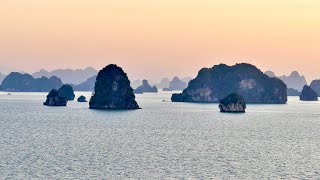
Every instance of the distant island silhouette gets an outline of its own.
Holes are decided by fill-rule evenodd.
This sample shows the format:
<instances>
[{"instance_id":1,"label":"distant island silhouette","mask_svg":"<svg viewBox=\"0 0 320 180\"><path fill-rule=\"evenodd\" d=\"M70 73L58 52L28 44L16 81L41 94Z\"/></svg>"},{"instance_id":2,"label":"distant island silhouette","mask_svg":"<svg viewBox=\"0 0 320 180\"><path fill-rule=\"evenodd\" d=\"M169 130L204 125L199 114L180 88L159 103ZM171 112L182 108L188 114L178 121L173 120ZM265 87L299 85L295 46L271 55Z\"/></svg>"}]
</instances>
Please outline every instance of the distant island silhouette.
<instances>
[{"instance_id":1,"label":"distant island silhouette","mask_svg":"<svg viewBox=\"0 0 320 180\"><path fill-rule=\"evenodd\" d=\"M61 79L64 84L72 84L76 85L81 83L85 81L89 78L93 76L97 75L98 71L95 69L91 67L87 67L89 68L81 69L74 69L76 70L70 69L59 69L51 71L48 71L43 69L39 71L32 74L32 75L34 78L49 77L55 76Z\"/></svg>"},{"instance_id":2,"label":"distant island silhouette","mask_svg":"<svg viewBox=\"0 0 320 180\"><path fill-rule=\"evenodd\" d=\"M285 75L281 76L276 76L276 74L274 72L270 71L266 71L265 74L266 74L270 77L276 77L283 81L287 86L289 90L290 88L293 89L298 90L300 93L304 85L308 84L305 77L299 74L299 72L295 71L294 71L288 76Z\"/></svg>"},{"instance_id":3,"label":"distant island silhouette","mask_svg":"<svg viewBox=\"0 0 320 180\"><path fill-rule=\"evenodd\" d=\"M287 87L284 82L276 78L272 78L263 73L263 72L253 65L244 63L233 65L232 67L224 64L216 65L211 68L204 68L199 71L198 75L195 79L191 80L187 88L181 94L172 94L172 102L189 102L212 103L217 103L229 94L236 93L242 96L247 103L283 104L287 102Z\"/></svg>"},{"instance_id":4,"label":"distant island silhouette","mask_svg":"<svg viewBox=\"0 0 320 180\"><path fill-rule=\"evenodd\" d=\"M0 88L1 91L16 92L48 92L52 90L53 89L57 89L61 87L62 86L62 82L59 78L54 76L49 78L45 77L37 78L32 77L30 74L22 74L17 72L13 72L6 76L1 85Z\"/></svg>"},{"instance_id":5,"label":"distant island silhouette","mask_svg":"<svg viewBox=\"0 0 320 180\"><path fill-rule=\"evenodd\" d=\"M134 90L133 92L136 94L151 93L157 93L158 91L157 87L155 86L150 86L148 80L143 80L143 82L142 80L143 84L135 89Z\"/></svg>"}]
</instances>

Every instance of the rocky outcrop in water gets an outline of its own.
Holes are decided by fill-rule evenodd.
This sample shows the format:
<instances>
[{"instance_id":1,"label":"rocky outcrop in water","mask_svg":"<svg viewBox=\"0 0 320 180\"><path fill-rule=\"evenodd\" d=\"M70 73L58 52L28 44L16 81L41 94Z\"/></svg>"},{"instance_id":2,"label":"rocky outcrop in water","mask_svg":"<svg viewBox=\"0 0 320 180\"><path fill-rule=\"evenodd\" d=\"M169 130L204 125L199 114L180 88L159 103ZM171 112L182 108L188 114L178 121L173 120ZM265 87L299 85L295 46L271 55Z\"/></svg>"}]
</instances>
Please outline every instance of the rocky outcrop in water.
<instances>
[{"instance_id":1,"label":"rocky outcrop in water","mask_svg":"<svg viewBox=\"0 0 320 180\"><path fill-rule=\"evenodd\" d=\"M309 86L305 85L303 88L302 92L300 96L300 100L305 101L318 101L318 94Z\"/></svg>"},{"instance_id":2,"label":"rocky outcrop in water","mask_svg":"<svg viewBox=\"0 0 320 180\"><path fill-rule=\"evenodd\" d=\"M79 102L89 102L87 101L85 96L81 95L77 100Z\"/></svg>"},{"instance_id":3,"label":"rocky outcrop in water","mask_svg":"<svg viewBox=\"0 0 320 180\"><path fill-rule=\"evenodd\" d=\"M319 95L320 95L320 80L313 80L310 85L311 88Z\"/></svg>"},{"instance_id":4,"label":"rocky outcrop in water","mask_svg":"<svg viewBox=\"0 0 320 180\"><path fill-rule=\"evenodd\" d=\"M20 92L48 92L53 89L57 89L62 86L62 83L60 79L54 76L50 78L43 77L35 79L31 75L27 74L23 74L16 72L12 72L14 73L11 73L4 79L0 88L1 91Z\"/></svg>"},{"instance_id":5,"label":"rocky outcrop in water","mask_svg":"<svg viewBox=\"0 0 320 180\"><path fill-rule=\"evenodd\" d=\"M47 98L45 102L44 101L44 105L49 106L66 106L67 104L67 100L68 102L67 98L61 96L59 91L55 89L51 90L47 96Z\"/></svg>"},{"instance_id":6,"label":"rocky outcrop in water","mask_svg":"<svg viewBox=\"0 0 320 180\"><path fill-rule=\"evenodd\" d=\"M63 97L67 98L67 100L74 100L75 96L74 91L71 85L63 85L63 86L59 88L60 96Z\"/></svg>"},{"instance_id":7,"label":"rocky outcrop in water","mask_svg":"<svg viewBox=\"0 0 320 180\"><path fill-rule=\"evenodd\" d=\"M300 96L301 94L302 93L297 90L292 88L288 88L287 91L287 95L290 96Z\"/></svg>"},{"instance_id":8,"label":"rocky outcrop in water","mask_svg":"<svg viewBox=\"0 0 320 180\"><path fill-rule=\"evenodd\" d=\"M135 100L135 96L129 80L126 73L119 66L112 64L106 67L100 71L98 75L96 80L94 92L89 104L91 109L139 109L139 106Z\"/></svg>"},{"instance_id":9,"label":"rocky outcrop in water","mask_svg":"<svg viewBox=\"0 0 320 180\"><path fill-rule=\"evenodd\" d=\"M246 104L242 96L239 95L235 93L233 93L229 95L221 100L220 101L220 106L219 104L220 112L235 113L244 113L246 108Z\"/></svg>"},{"instance_id":10,"label":"rocky outcrop in water","mask_svg":"<svg viewBox=\"0 0 320 180\"><path fill-rule=\"evenodd\" d=\"M236 93L242 96L247 103L281 104L287 103L287 87L282 81L276 78L270 78L253 65L242 63L244 64L237 64L233 66L229 66L224 64L217 65L212 68L204 68L198 72L198 76L194 80L190 81L189 86L180 94L174 94L171 98L173 102L190 102L213 103L217 103L229 94Z\"/></svg>"},{"instance_id":11,"label":"rocky outcrop in water","mask_svg":"<svg viewBox=\"0 0 320 180\"><path fill-rule=\"evenodd\" d=\"M147 80L143 80L143 84L136 89L134 91L135 94L151 93L157 93L158 91L157 87L155 86L151 87L148 82Z\"/></svg>"}]
</instances>

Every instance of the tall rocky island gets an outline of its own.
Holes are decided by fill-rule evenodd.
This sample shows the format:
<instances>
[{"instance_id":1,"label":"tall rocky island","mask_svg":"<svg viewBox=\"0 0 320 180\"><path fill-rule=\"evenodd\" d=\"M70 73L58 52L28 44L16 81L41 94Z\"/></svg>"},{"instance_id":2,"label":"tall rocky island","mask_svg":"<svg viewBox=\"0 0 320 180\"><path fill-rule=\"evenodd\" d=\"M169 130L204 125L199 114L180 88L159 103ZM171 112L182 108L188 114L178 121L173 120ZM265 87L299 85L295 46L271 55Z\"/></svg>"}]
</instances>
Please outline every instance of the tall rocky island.
<instances>
[{"instance_id":1,"label":"tall rocky island","mask_svg":"<svg viewBox=\"0 0 320 180\"><path fill-rule=\"evenodd\" d=\"M119 66L112 64L107 66L99 72L96 80L94 92L89 104L91 109L140 109L137 103L135 100L135 96L129 80L126 73Z\"/></svg>"},{"instance_id":2,"label":"tall rocky island","mask_svg":"<svg viewBox=\"0 0 320 180\"><path fill-rule=\"evenodd\" d=\"M300 96L300 100L305 101L318 101L318 94L309 86L305 85L303 88L302 92Z\"/></svg>"},{"instance_id":3,"label":"tall rocky island","mask_svg":"<svg viewBox=\"0 0 320 180\"><path fill-rule=\"evenodd\" d=\"M217 65L211 68L204 68L200 70L197 77L189 82L189 86L180 94L173 94L171 98L173 102L189 102L212 103L219 103L220 100L232 93L236 93L242 96L247 103L279 104L283 104L287 102L287 85L277 78L271 78L252 65L243 63L241 64L237 64L233 66L229 66L224 64Z\"/></svg>"}]
</instances>

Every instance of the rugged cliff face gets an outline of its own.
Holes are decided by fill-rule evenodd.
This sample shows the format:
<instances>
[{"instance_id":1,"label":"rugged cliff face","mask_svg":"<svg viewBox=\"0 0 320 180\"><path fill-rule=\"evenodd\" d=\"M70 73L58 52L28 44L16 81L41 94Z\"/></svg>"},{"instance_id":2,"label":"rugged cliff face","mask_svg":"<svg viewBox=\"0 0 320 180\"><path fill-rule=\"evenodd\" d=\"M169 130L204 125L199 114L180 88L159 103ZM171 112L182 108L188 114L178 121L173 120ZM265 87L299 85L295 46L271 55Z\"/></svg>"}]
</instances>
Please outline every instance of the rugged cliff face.
<instances>
[{"instance_id":1,"label":"rugged cliff face","mask_svg":"<svg viewBox=\"0 0 320 180\"><path fill-rule=\"evenodd\" d=\"M271 78L252 65L242 63L244 64L237 64L233 66L228 66L224 64L217 65L212 68L204 68L198 72L198 76L194 80L190 81L189 86L180 94L175 94L171 97L173 102L190 102L213 103L217 103L229 94L236 93L242 96L247 103L283 104L287 102L287 86L280 80L276 78Z\"/></svg>"},{"instance_id":2,"label":"rugged cliff face","mask_svg":"<svg viewBox=\"0 0 320 180\"><path fill-rule=\"evenodd\" d=\"M136 89L134 91L135 94L151 93L157 93L158 91L157 87L155 86L151 87L153 86L150 86L147 80L143 80L143 84Z\"/></svg>"},{"instance_id":3,"label":"rugged cliff face","mask_svg":"<svg viewBox=\"0 0 320 180\"><path fill-rule=\"evenodd\" d=\"M233 93L229 95L221 100L220 103L219 107L221 112L234 113L244 113L246 108L246 104L242 96L241 96L237 94Z\"/></svg>"},{"instance_id":4,"label":"rugged cliff face","mask_svg":"<svg viewBox=\"0 0 320 180\"><path fill-rule=\"evenodd\" d=\"M300 96L300 100L305 101L318 101L318 94L309 86L305 85L303 88L302 92Z\"/></svg>"},{"instance_id":5,"label":"rugged cliff face","mask_svg":"<svg viewBox=\"0 0 320 180\"><path fill-rule=\"evenodd\" d=\"M109 65L100 71L97 77L95 85L95 89L92 97L89 104L91 109L140 109L137 103L135 100L135 96L131 87L130 82L128 78L126 73L121 68L116 65L111 64L113 65Z\"/></svg>"}]
</instances>

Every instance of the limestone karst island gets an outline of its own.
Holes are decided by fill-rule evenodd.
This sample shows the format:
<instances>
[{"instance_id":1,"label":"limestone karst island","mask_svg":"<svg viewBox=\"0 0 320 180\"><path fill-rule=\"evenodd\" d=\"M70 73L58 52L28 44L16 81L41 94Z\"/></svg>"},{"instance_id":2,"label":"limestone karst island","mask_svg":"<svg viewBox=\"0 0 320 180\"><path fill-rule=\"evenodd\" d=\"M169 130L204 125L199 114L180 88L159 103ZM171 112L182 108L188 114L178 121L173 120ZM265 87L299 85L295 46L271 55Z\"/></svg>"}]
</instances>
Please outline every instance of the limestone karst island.
<instances>
[{"instance_id":1,"label":"limestone karst island","mask_svg":"<svg viewBox=\"0 0 320 180\"><path fill-rule=\"evenodd\" d=\"M262 180L296 180L320 180L320 50L320 0L21 0L0 0L0 180L66 179L105 180Z\"/></svg>"}]
</instances>

